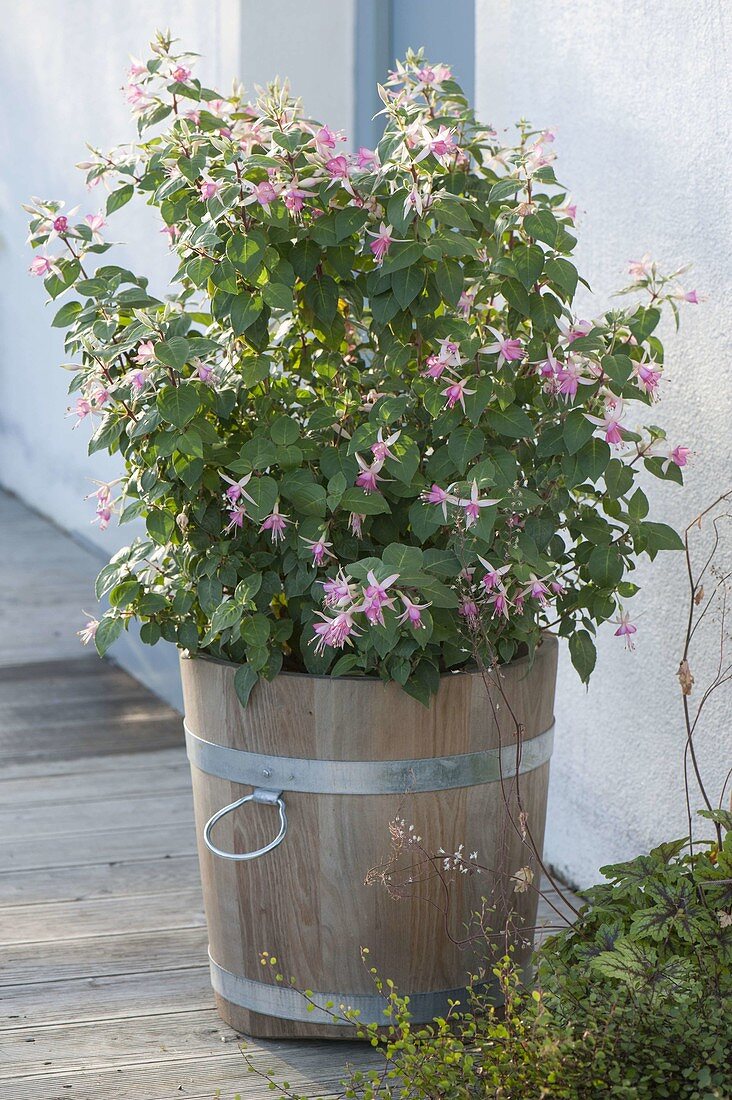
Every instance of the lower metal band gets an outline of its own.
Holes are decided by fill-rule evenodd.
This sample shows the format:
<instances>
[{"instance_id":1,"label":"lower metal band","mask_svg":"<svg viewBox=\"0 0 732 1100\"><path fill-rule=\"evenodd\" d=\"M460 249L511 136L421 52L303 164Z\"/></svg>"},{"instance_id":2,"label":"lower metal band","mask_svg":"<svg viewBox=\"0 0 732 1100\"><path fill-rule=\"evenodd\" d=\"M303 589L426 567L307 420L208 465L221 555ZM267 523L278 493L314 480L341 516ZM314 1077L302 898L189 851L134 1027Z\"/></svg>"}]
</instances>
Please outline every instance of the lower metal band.
<instances>
[{"instance_id":1,"label":"lower metal band","mask_svg":"<svg viewBox=\"0 0 732 1100\"><path fill-rule=\"evenodd\" d=\"M327 1024L337 1026L353 1026L354 1022L342 1018L345 1008L359 1011L358 1023L387 1025L392 1021L383 1013L387 1003L381 995L372 995L313 992L310 998L288 986L258 982L233 973L219 966L209 955L212 987L219 995L228 1001L248 1010L272 1017L314 1024ZM425 1023L448 1012L450 1001L460 1001L465 1008L467 992L465 988L410 994L408 1008L414 1023ZM317 1006L308 1012L308 1006L311 1002ZM329 1010L324 1009L326 1004L333 1005Z\"/></svg>"},{"instance_id":2,"label":"lower metal band","mask_svg":"<svg viewBox=\"0 0 732 1100\"><path fill-rule=\"evenodd\" d=\"M192 765L205 773L237 783L284 792L354 795L373 795L396 794L452 789L480 785L532 771L549 761L553 747L554 725L537 736L523 741L518 752L515 744L479 752L440 757L429 757L407 760L363 761L317 760L265 755L214 744L194 734L184 722L188 757Z\"/></svg>"}]
</instances>

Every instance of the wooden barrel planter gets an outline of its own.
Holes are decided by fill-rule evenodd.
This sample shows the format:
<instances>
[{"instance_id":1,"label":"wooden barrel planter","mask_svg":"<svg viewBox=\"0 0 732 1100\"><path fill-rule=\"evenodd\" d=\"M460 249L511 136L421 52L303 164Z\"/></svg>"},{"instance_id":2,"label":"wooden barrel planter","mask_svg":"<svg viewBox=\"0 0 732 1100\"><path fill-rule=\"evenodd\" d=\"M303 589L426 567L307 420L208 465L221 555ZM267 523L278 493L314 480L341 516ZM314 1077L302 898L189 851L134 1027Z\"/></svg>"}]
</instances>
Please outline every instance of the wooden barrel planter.
<instances>
[{"instance_id":1,"label":"wooden barrel planter","mask_svg":"<svg viewBox=\"0 0 732 1100\"><path fill-rule=\"evenodd\" d=\"M529 929L535 923L537 891L516 892L510 876L527 862L527 853L505 810L506 797L517 820L516 776L535 842L542 844L552 741L557 642L547 636L532 663L522 659L501 669L504 697L526 728L520 754L509 709L497 688L476 671L446 675L428 710L394 685L370 679L283 674L257 685L245 710L234 690L235 666L208 659L181 659L187 743L191 766L213 985L221 1017L238 1031L260 1037L346 1037L352 1029L333 1022L325 1009L308 1012L305 998L286 985L276 984L260 960L263 950L276 955L285 975L296 975L298 988L312 990L318 1006L329 1001L359 1009L362 1022L385 1023L382 1000L360 958L360 948L369 947L371 963L411 998L412 1017L422 1022L446 1010L448 999L461 996L472 960L471 952L453 941L465 938L465 926L485 898L497 908L492 926L502 928L508 908L516 910ZM384 865L390 853L389 823L397 816L413 826L427 852L474 851L490 872L451 875L448 891L435 873L416 875L407 899L395 899L383 883L365 884L370 869Z\"/></svg>"}]
</instances>

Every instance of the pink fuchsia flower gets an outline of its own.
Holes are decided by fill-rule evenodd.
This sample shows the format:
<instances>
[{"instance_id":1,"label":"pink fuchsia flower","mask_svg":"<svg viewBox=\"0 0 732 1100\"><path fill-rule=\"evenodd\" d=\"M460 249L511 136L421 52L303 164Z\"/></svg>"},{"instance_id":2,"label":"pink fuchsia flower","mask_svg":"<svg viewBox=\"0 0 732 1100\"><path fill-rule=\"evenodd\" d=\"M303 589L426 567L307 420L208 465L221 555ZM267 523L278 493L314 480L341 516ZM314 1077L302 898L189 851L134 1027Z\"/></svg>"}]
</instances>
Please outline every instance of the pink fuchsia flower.
<instances>
[{"instance_id":1,"label":"pink fuchsia flower","mask_svg":"<svg viewBox=\"0 0 732 1100\"><path fill-rule=\"evenodd\" d=\"M356 538L362 538L362 526L365 519L365 515L356 513L350 513L348 525L350 530Z\"/></svg>"},{"instance_id":2,"label":"pink fuchsia flower","mask_svg":"<svg viewBox=\"0 0 732 1100\"><path fill-rule=\"evenodd\" d=\"M474 479L471 488L471 495L469 499L458 499L458 505L464 509L466 520L466 528L471 528L478 520L480 516L480 509L498 504L499 500L489 499L480 499L477 481Z\"/></svg>"},{"instance_id":3,"label":"pink fuchsia flower","mask_svg":"<svg viewBox=\"0 0 732 1100\"><path fill-rule=\"evenodd\" d=\"M222 183L208 179L202 179L199 185L199 192L203 200L207 201L215 197L219 193Z\"/></svg>"},{"instance_id":4,"label":"pink fuchsia flower","mask_svg":"<svg viewBox=\"0 0 732 1100\"><path fill-rule=\"evenodd\" d=\"M52 258L45 254L41 254L34 257L29 267L29 272L34 276L44 278L52 273L60 274L60 270L56 261Z\"/></svg>"},{"instance_id":5,"label":"pink fuchsia flower","mask_svg":"<svg viewBox=\"0 0 732 1100\"><path fill-rule=\"evenodd\" d=\"M633 373L641 390L652 397L656 396L661 377L661 371L655 364L645 361L636 364L633 370Z\"/></svg>"},{"instance_id":6,"label":"pink fuchsia flower","mask_svg":"<svg viewBox=\"0 0 732 1100\"><path fill-rule=\"evenodd\" d=\"M300 213L303 208L305 200L310 197L308 192L297 186L291 185L284 191L283 199L285 207L292 213Z\"/></svg>"},{"instance_id":7,"label":"pink fuchsia flower","mask_svg":"<svg viewBox=\"0 0 732 1100\"><path fill-rule=\"evenodd\" d=\"M105 388L101 387L93 393L93 401L94 405L101 408L110 400L111 396L110 392Z\"/></svg>"},{"instance_id":8,"label":"pink fuchsia flower","mask_svg":"<svg viewBox=\"0 0 732 1100\"><path fill-rule=\"evenodd\" d=\"M147 340L140 343L136 349L136 353L133 357L133 361L139 365L143 365L155 360L155 353L154 346L151 340Z\"/></svg>"},{"instance_id":9,"label":"pink fuchsia flower","mask_svg":"<svg viewBox=\"0 0 732 1100\"><path fill-rule=\"evenodd\" d=\"M180 227L176 225L166 225L159 231L163 234L167 235L171 246L174 244L181 232Z\"/></svg>"},{"instance_id":10,"label":"pink fuchsia flower","mask_svg":"<svg viewBox=\"0 0 732 1100\"><path fill-rule=\"evenodd\" d=\"M419 162L431 154L441 163L445 160L459 151L459 147L454 138L454 131L444 126L440 126L437 134L433 135L426 131L427 140L421 151L415 158L415 162Z\"/></svg>"},{"instance_id":11,"label":"pink fuchsia flower","mask_svg":"<svg viewBox=\"0 0 732 1100\"><path fill-rule=\"evenodd\" d=\"M271 540L273 544L283 540L286 532L286 525L292 522L288 517L279 513L279 503L276 502L270 515L265 518L260 527L260 533L268 530L271 534Z\"/></svg>"},{"instance_id":12,"label":"pink fuchsia flower","mask_svg":"<svg viewBox=\"0 0 732 1100\"><path fill-rule=\"evenodd\" d=\"M335 559L335 555L331 552L332 542L326 542L326 533L325 530L317 540L311 540L300 535L301 540L307 545L312 555L312 563L314 567L321 567L325 561L327 557Z\"/></svg>"},{"instance_id":13,"label":"pink fuchsia flower","mask_svg":"<svg viewBox=\"0 0 732 1100\"><path fill-rule=\"evenodd\" d=\"M322 613L318 612L318 616L323 622L313 624L314 634L309 644L316 643L315 652L322 654L326 647L341 649L347 644L352 645L351 637L359 633L354 622L354 614L361 608L354 607L340 611L333 619Z\"/></svg>"},{"instance_id":14,"label":"pink fuchsia flower","mask_svg":"<svg viewBox=\"0 0 732 1100\"><path fill-rule=\"evenodd\" d=\"M360 468L360 472L357 477L355 482L356 486L363 488L366 493L379 492L378 483L388 480L379 476L379 472L383 466L383 462L376 460L369 466L359 454L355 455Z\"/></svg>"},{"instance_id":15,"label":"pink fuchsia flower","mask_svg":"<svg viewBox=\"0 0 732 1100\"><path fill-rule=\"evenodd\" d=\"M313 140L319 155L324 156L330 151L336 149L336 142L345 140L342 133L333 131L326 125L319 128L313 135Z\"/></svg>"},{"instance_id":16,"label":"pink fuchsia flower","mask_svg":"<svg viewBox=\"0 0 732 1100\"><path fill-rule=\"evenodd\" d=\"M197 378L201 381L208 384L212 384L214 371L214 367L211 365L198 362L195 367Z\"/></svg>"},{"instance_id":17,"label":"pink fuchsia flower","mask_svg":"<svg viewBox=\"0 0 732 1100\"><path fill-rule=\"evenodd\" d=\"M474 394L477 391L467 388L467 379L459 379L450 383L445 389L441 391L441 395L446 397L446 406L451 409L459 402L465 413L465 396Z\"/></svg>"},{"instance_id":18,"label":"pink fuchsia flower","mask_svg":"<svg viewBox=\"0 0 732 1100\"><path fill-rule=\"evenodd\" d=\"M447 80L451 79L452 74L450 68L445 65L439 65L435 66L425 65L417 71L417 75L421 83L428 85L438 85Z\"/></svg>"},{"instance_id":19,"label":"pink fuchsia flower","mask_svg":"<svg viewBox=\"0 0 732 1100\"><path fill-rule=\"evenodd\" d=\"M560 319L557 323L557 327L561 334L561 338L568 346L581 337L585 336L592 330L593 326L591 322L586 320L580 320L570 323Z\"/></svg>"},{"instance_id":20,"label":"pink fuchsia flower","mask_svg":"<svg viewBox=\"0 0 732 1100\"><path fill-rule=\"evenodd\" d=\"M586 419L602 430L605 440L608 444L617 445L622 443L624 430L620 422L622 417L623 405L621 400L617 398L615 402L606 404L604 417L600 418L587 413L583 414Z\"/></svg>"},{"instance_id":21,"label":"pink fuchsia flower","mask_svg":"<svg viewBox=\"0 0 732 1100\"><path fill-rule=\"evenodd\" d=\"M357 164L358 168L364 170L373 168L375 169L379 167L378 157L375 151L371 150L363 146L358 149L356 156Z\"/></svg>"},{"instance_id":22,"label":"pink fuchsia flower","mask_svg":"<svg viewBox=\"0 0 732 1100\"><path fill-rule=\"evenodd\" d=\"M441 340L438 354L438 358L447 365L453 367L461 367L463 361L460 353L459 344L450 337Z\"/></svg>"},{"instance_id":23,"label":"pink fuchsia flower","mask_svg":"<svg viewBox=\"0 0 732 1100\"><path fill-rule=\"evenodd\" d=\"M179 83L185 83L191 78L191 70L183 65L178 65L172 71L171 76L173 80Z\"/></svg>"},{"instance_id":24,"label":"pink fuchsia flower","mask_svg":"<svg viewBox=\"0 0 732 1100\"><path fill-rule=\"evenodd\" d=\"M425 491L420 495L423 502L440 506L442 509L445 521L447 521L447 504L457 505L458 501L456 497L452 495L434 482L430 489Z\"/></svg>"},{"instance_id":25,"label":"pink fuchsia flower","mask_svg":"<svg viewBox=\"0 0 732 1100\"><path fill-rule=\"evenodd\" d=\"M52 224L54 232L58 234L62 234L66 232L68 228L68 217L65 215L60 215L55 218Z\"/></svg>"},{"instance_id":26,"label":"pink fuchsia flower","mask_svg":"<svg viewBox=\"0 0 732 1100\"><path fill-rule=\"evenodd\" d=\"M628 272L635 281L641 281L650 277L653 272L654 264L651 259L650 254L646 253L640 260L630 260L628 263Z\"/></svg>"},{"instance_id":27,"label":"pink fuchsia flower","mask_svg":"<svg viewBox=\"0 0 732 1100\"><path fill-rule=\"evenodd\" d=\"M481 353L490 354L498 354L498 367L502 366L504 363L521 360L524 356L523 345L521 339L514 339L503 337L494 329L489 327L488 331L492 333L495 338L495 342L480 349Z\"/></svg>"},{"instance_id":28,"label":"pink fuchsia flower","mask_svg":"<svg viewBox=\"0 0 732 1100\"><path fill-rule=\"evenodd\" d=\"M325 605L332 608L341 607L346 604L352 603L355 595L355 590L348 577L341 568L338 572L335 578L329 578L322 583L325 595L324 600Z\"/></svg>"},{"instance_id":29,"label":"pink fuchsia flower","mask_svg":"<svg viewBox=\"0 0 732 1100\"><path fill-rule=\"evenodd\" d=\"M498 587L489 598L489 603L493 605L493 618L497 617L510 618L510 614L509 610L511 605L504 587Z\"/></svg>"},{"instance_id":30,"label":"pink fuchsia flower","mask_svg":"<svg viewBox=\"0 0 732 1100\"><path fill-rule=\"evenodd\" d=\"M390 586L399 579L399 573L391 575L382 582L377 580L373 571L369 571L367 575L368 583L364 589L364 598L362 609L370 623L384 625L383 608L393 609L395 599L389 595L388 590Z\"/></svg>"},{"instance_id":31,"label":"pink fuchsia flower","mask_svg":"<svg viewBox=\"0 0 732 1100\"><path fill-rule=\"evenodd\" d=\"M229 485L225 492L227 498L233 505L243 497L252 504L256 504L255 500L245 491L245 488L252 478L252 473L247 474L237 481L222 473L220 477Z\"/></svg>"},{"instance_id":32,"label":"pink fuchsia flower","mask_svg":"<svg viewBox=\"0 0 732 1100\"><path fill-rule=\"evenodd\" d=\"M460 616L465 618L469 627L474 630L479 621L479 609L477 603L471 599L464 599L460 604L458 612Z\"/></svg>"},{"instance_id":33,"label":"pink fuchsia flower","mask_svg":"<svg viewBox=\"0 0 732 1100\"><path fill-rule=\"evenodd\" d=\"M533 599L537 600L542 607L546 605L549 594L549 590L542 580L538 578L532 573L530 576L530 583L521 593L522 598L529 596Z\"/></svg>"},{"instance_id":34,"label":"pink fuchsia flower","mask_svg":"<svg viewBox=\"0 0 732 1100\"><path fill-rule=\"evenodd\" d=\"M228 512L229 518L229 522L225 528L224 534L228 534L232 532L236 529L242 529L244 519L247 513L244 503L240 501L233 506Z\"/></svg>"},{"instance_id":35,"label":"pink fuchsia flower","mask_svg":"<svg viewBox=\"0 0 732 1100\"><path fill-rule=\"evenodd\" d=\"M66 416L76 415L77 419L73 427L74 429L88 416L94 411L91 403L87 398L81 397L76 399L73 407L69 407Z\"/></svg>"},{"instance_id":36,"label":"pink fuchsia flower","mask_svg":"<svg viewBox=\"0 0 732 1100\"><path fill-rule=\"evenodd\" d=\"M537 365L538 374L545 379L549 379L554 378L557 373L561 368L561 364L556 358L550 347L547 344L546 351L546 359L540 361Z\"/></svg>"},{"instance_id":37,"label":"pink fuchsia flower","mask_svg":"<svg viewBox=\"0 0 732 1100\"><path fill-rule=\"evenodd\" d=\"M403 207L403 215L405 219L409 213L414 211L420 218L429 207L431 203L431 199L428 193L421 193L415 184L406 197Z\"/></svg>"},{"instance_id":38,"label":"pink fuchsia flower","mask_svg":"<svg viewBox=\"0 0 732 1100\"><path fill-rule=\"evenodd\" d=\"M475 296L475 292L464 290L460 296L457 307L458 311L463 317L467 319L473 307Z\"/></svg>"},{"instance_id":39,"label":"pink fuchsia flower","mask_svg":"<svg viewBox=\"0 0 732 1100\"><path fill-rule=\"evenodd\" d=\"M129 381L133 390L138 393L144 388L148 380L150 371L146 368L141 368L141 369L128 372L127 378Z\"/></svg>"},{"instance_id":40,"label":"pink fuchsia flower","mask_svg":"<svg viewBox=\"0 0 732 1100\"><path fill-rule=\"evenodd\" d=\"M424 376L429 377L433 379L438 380L447 368L447 363L436 354L431 354L426 361L426 369L422 372Z\"/></svg>"},{"instance_id":41,"label":"pink fuchsia flower","mask_svg":"<svg viewBox=\"0 0 732 1100\"><path fill-rule=\"evenodd\" d=\"M692 304L698 304L704 300L695 289L687 292L680 288L673 293L672 298Z\"/></svg>"},{"instance_id":42,"label":"pink fuchsia flower","mask_svg":"<svg viewBox=\"0 0 732 1100\"><path fill-rule=\"evenodd\" d=\"M384 462L387 457L397 461L396 457L389 448L397 442L401 434L400 430L393 433L385 440L383 440L383 428L379 428L376 442L371 445L371 451L375 459L379 462Z\"/></svg>"},{"instance_id":43,"label":"pink fuchsia flower","mask_svg":"<svg viewBox=\"0 0 732 1100\"><path fill-rule=\"evenodd\" d=\"M325 163L325 167L332 179L348 179L350 175L350 166L347 157L343 155L339 155L328 159Z\"/></svg>"},{"instance_id":44,"label":"pink fuchsia flower","mask_svg":"<svg viewBox=\"0 0 732 1100\"><path fill-rule=\"evenodd\" d=\"M395 239L392 235L393 230L391 225L386 225L382 220L378 233L368 231L368 235L376 238L368 245L375 258L378 265L383 261Z\"/></svg>"},{"instance_id":45,"label":"pink fuchsia flower","mask_svg":"<svg viewBox=\"0 0 732 1100\"><path fill-rule=\"evenodd\" d=\"M634 649L634 644L631 637L637 632L637 627L630 622L630 613L622 611L622 608L619 612L619 617L613 621L619 624L618 629L614 632L615 636L620 636L625 638L625 642L626 648L630 650Z\"/></svg>"},{"instance_id":46,"label":"pink fuchsia flower","mask_svg":"<svg viewBox=\"0 0 732 1100\"><path fill-rule=\"evenodd\" d=\"M688 463L688 456L692 453L689 447L678 445L668 451L667 457L663 465L664 473L668 470L671 464L673 464L680 468L685 467Z\"/></svg>"},{"instance_id":47,"label":"pink fuchsia flower","mask_svg":"<svg viewBox=\"0 0 732 1100\"><path fill-rule=\"evenodd\" d=\"M577 218L577 206L569 200L562 205L553 208L553 215L566 218L574 224Z\"/></svg>"},{"instance_id":48,"label":"pink fuchsia flower","mask_svg":"<svg viewBox=\"0 0 732 1100\"><path fill-rule=\"evenodd\" d=\"M88 645L95 638L99 625L99 620L91 616L89 612L82 612L90 617L82 630L77 631L77 635L80 639L83 645Z\"/></svg>"},{"instance_id":49,"label":"pink fuchsia flower","mask_svg":"<svg viewBox=\"0 0 732 1100\"><path fill-rule=\"evenodd\" d=\"M576 357L570 356L565 364L561 365L555 375L558 393L568 401L576 396L580 384L585 385L593 385L597 379L586 377L584 373L585 367L584 362Z\"/></svg>"},{"instance_id":50,"label":"pink fuchsia flower","mask_svg":"<svg viewBox=\"0 0 732 1100\"><path fill-rule=\"evenodd\" d=\"M106 226L106 222L100 212L97 214L89 214L85 216L84 220L91 230L93 239L99 242L102 240L101 233L101 229Z\"/></svg>"},{"instance_id":51,"label":"pink fuchsia flower","mask_svg":"<svg viewBox=\"0 0 732 1100\"><path fill-rule=\"evenodd\" d=\"M408 622L411 627L415 629L424 629L426 625L422 622L421 613L432 605L431 603L419 604L414 602L405 595L400 594L400 598L405 608L404 612L397 616L397 622L401 624Z\"/></svg>"},{"instance_id":52,"label":"pink fuchsia flower","mask_svg":"<svg viewBox=\"0 0 732 1100\"><path fill-rule=\"evenodd\" d=\"M555 580L550 581L550 588L553 594L558 595L563 594L565 590L565 586L562 581L558 579L553 579Z\"/></svg>"},{"instance_id":53,"label":"pink fuchsia flower","mask_svg":"<svg viewBox=\"0 0 732 1100\"><path fill-rule=\"evenodd\" d=\"M242 205L245 206L257 202L262 208L266 208L277 199L279 192L279 188L274 185L271 180L266 180L259 183L255 184L245 180L243 183L251 193L247 199L243 200Z\"/></svg>"},{"instance_id":54,"label":"pink fuchsia flower","mask_svg":"<svg viewBox=\"0 0 732 1100\"><path fill-rule=\"evenodd\" d=\"M486 573L482 579L481 583L484 588L489 591L500 586L502 583L501 578L509 571L511 567L510 563L500 567L494 567L485 559L479 555L479 560L486 570Z\"/></svg>"},{"instance_id":55,"label":"pink fuchsia flower","mask_svg":"<svg viewBox=\"0 0 732 1100\"><path fill-rule=\"evenodd\" d=\"M104 531L108 528L113 512L111 506L105 503L101 503L97 506L95 517L91 522L93 524L98 523L100 531Z\"/></svg>"}]
</instances>

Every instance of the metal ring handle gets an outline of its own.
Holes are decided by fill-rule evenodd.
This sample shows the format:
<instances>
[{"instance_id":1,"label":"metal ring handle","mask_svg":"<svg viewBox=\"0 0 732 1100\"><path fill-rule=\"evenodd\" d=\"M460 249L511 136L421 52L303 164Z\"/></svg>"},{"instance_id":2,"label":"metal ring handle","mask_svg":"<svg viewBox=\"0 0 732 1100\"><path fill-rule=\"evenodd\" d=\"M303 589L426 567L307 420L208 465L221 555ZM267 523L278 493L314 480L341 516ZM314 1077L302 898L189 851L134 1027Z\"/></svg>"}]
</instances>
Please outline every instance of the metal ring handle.
<instances>
[{"instance_id":1,"label":"metal ring handle","mask_svg":"<svg viewBox=\"0 0 732 1100\"><path fill-rule=\"evenodd\" d=\"M276 848L283 840L287 831L287 821L284 801L281 791L274 791L258 788L251 793L217 811L207 822L203 831L203 838L206 845L213 854L225 859L237 861L248 861L264 855ZM212 841L211 836L214 827L220 819L247 803L252 801L277 806L279 811L280 828L276 838L262 848L250 852L238 853L227 852L216 847Z\"/></svg>"}]
</instances>

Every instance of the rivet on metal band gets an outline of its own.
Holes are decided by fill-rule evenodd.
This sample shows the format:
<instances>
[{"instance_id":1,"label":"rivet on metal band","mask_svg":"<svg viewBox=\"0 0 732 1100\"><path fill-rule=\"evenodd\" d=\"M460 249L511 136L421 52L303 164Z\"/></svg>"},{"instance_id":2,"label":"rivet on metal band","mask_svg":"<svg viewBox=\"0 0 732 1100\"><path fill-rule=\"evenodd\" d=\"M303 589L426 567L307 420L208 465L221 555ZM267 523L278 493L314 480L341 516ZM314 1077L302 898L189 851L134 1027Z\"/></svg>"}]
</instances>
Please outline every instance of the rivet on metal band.
<instances>
[{"instance_id":1,"label":"rivet on metal band","mask_svg":"<svg viewBox=\"0 0 732 1100\"><path fill-rule=\"evenodd\" d=\"M443 790L480 785L532 771L551 759L555 724L536 737L525 739L518 750L514 743L502 748L449 756L377 761L312 760L254 753L212 743L192 732L184 722L188 757L192 765L205 773L237 783L276 791L341 795L381 795Z\"/></svg>"},{"instance_id":2,"label":"rivet on metal band","mask_svg":"<svg viewBox=\"0 0 732 1100\"><path fill-rule=\"evenodd\" d=\"M358 1023L388 1025L390 1020L384 1013L386 1002L382 996L374 995L314 992L309 1000L301 993L291 987L260 982L235 974L219 966L209 954L212 987L217 993L228 1001L251 1011L278 1018L310 1023L340 1026L353 1026L353 1021L342 1019L343 1010L350 1008L359 1012ZM459 1001L465 1006L467 992L465 988L409 993L409 1011L414 1023L425 1023L448 1011L450 1001ZM329 1011L324 1008L330 1002L333 1006ZM317 1006L308 1012L310 1002Z\"/></svg>"}]
</instances>

